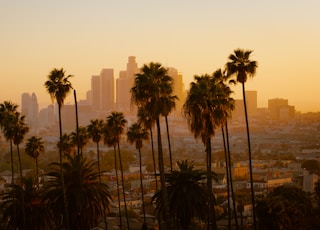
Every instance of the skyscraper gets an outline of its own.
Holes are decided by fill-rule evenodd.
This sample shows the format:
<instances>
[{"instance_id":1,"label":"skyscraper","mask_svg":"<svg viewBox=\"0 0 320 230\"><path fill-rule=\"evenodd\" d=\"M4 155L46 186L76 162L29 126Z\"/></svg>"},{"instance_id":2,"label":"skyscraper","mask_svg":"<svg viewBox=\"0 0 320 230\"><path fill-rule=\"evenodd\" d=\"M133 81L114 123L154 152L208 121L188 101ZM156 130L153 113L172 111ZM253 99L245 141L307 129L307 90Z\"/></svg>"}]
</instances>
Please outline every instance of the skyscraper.
<instances>
[{"instance_id":1,"label":"skyscraper","mask_svg":"<svg viewBox=\"0 0 320 230\"><path fill-rule=\"evenodd\" d=\"M253 116L256 115L257 111L257 91L245 91L246 97L246 101L247 105L248 113L249 116Z\"/></svg>"},{"instance_id":2,"label":"skyscraper","mask_svg":"<svg viewBox=\"0 0 320 230\"><path fill-rule=\"evenodd\" d=\"M91 78L91 82L92 100L92 109L96 111L99 111L101 107L101 102L100 97L101 99L100 81L100 76L98 75L93 75Z\"/></svg>"},{"instance_id":3,"label":"skyscraper","mask_svg":"<svg viewBox=\"0 0 320 230\"><path fill-rule=\"evenodd\" d=\"M127 70L125 71L120 71L119 73L119 77L116 81L116 100L117 110L118 110L122 112L133 112L133 108L131 102L131 95L130 91L133 86L135 76L139 71L138 67L137 66L136 59L133 55L128 57Z\"/></svg>"},{"instance_id":4,"label":"skyscraper","mask_svg":"<svg viewBox=\"0 0 320 230\"><path fill-rule=\"evenodd\" d=\"M102 69L101 74L100 72L101 84L101 110L106 111L104 112L111 111L114 109L114 104L115 102L114 97L115 99L114 90L114 70L112 69Z\"/></svg>"},{"instance_id":5,"label":"skyscraper","mask_svg":"<svg viewBox=\"0 0 320 230\"><path fill-rule=\"evenodd\" d=\"M178 73L177 69L173 68L174 67L169 67L168 70L168 75L173 78L174 85L172 86L174 87L173 91L173 95L177 96L179 98L174 102L176 102L176 106L174 111L178 113L176 114L181 114L182 107L185 100L184 86L183 82L183 78L181 73Z\"/></svg>"},{"instance_id":6,"label":"skyscraper","mask_svg":"<svg viewBox=\"0 0 320 230\"><path fill-rule=\"evenodd\" d=\"M37 131L39 124L39 105L38 103L36 94L34 93L32 93L31 97L29 93L23 93L21 97L21 114L26 117L25 122L30 126L30 130L33 131Z\"/></svg>"}]
</instances>

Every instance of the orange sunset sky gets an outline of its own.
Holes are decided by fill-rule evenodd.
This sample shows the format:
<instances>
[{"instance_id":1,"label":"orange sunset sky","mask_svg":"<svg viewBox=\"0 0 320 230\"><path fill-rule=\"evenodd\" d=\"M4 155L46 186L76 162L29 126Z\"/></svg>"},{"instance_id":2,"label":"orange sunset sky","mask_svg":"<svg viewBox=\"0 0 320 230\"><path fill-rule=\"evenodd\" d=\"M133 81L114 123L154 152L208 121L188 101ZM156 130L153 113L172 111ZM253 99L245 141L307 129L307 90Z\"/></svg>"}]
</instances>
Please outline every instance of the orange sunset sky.
<instances>
[{"instance_id":1,"label":"orange sunset sky","mask_svg":"<svg viewBox=\"0 0 320 230\"><path fill-rule=\"evenodd\" d=\"M228 0L224 1L212 0L163 0L159 1L147 0L93 0L57 0L53 1L37 0L20 1L16 0L0 0L0 102L8 99L20 105L22 92L36 93L41 108L52 102L43 85L51 69L62 67L75 77L71 80L79 98L84 99L86 91L90 89L91 76L100 73L102 68L114 68L116 79L120 70L124 70L129 56L135 56L139 66L152 61L159 62L168 67L174 67L183 74L184 83L187 89L195 74L211 73L224 66L230 53L236 48L253 49L252 59L258 61L259 65L256 76L248 81L246 89L258 91L258 107L266 107L268 98L285 98L301 112L320 112L320 98L319 94L320 82L320 0L270 0L266 1L248 0ZM234 98L242 98L240 85L232 88L235 92ZM73 99L68 97L66 103L73 103Z\"/></svg>"}]
</instances>

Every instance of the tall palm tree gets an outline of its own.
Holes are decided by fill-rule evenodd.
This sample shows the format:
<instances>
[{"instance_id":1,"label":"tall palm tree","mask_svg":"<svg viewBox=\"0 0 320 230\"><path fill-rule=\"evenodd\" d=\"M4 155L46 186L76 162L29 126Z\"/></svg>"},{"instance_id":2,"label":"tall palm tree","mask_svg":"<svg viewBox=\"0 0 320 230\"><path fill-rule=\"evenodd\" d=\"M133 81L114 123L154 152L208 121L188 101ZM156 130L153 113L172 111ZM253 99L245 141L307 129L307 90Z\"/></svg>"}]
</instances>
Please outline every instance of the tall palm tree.
<instances>
[{"instance_id":1,"label":"tall palm tree","mask_svg":"<svg viewBox=\"0 0 320 230\"><path fill-rule=\"evenodd\" d=\"M169 131L168 120L168 116L172 110L173 108L174 110L176 103L175 105L175 100L179 99L177 98L179 97L175 96L168 94L170 95L164 95L161 99L161 100L163 107L162 114L165 118L167 135L169 151L170 167L171 171L173 170L172 161L172 155L170 138Z\"/></svg>"},{"instance_id":2,"label":"tall palm tree","mask_svg":"<svg viewBox=\"0 0 320 230\"><path fill-rule=\"evenodd\" d=\"M209 195L212 189L211 164L211 138L215 135L215 130L222 122L225 118L225 111L223 106L226 102L224 88L219 84L217 84L217 79L207 74L194 77L195 81L190 84L190 89L183 107L185 116L187 119L188 124L195 138L200 138L205 146L207 170L207 186ZM208 221L208 229L212 228L216 229L216 224L214 206L215 201L211 199L208 211L209 218Z\"/></svg>"},{"instance_id":3,"label":"tall palm tree","mask_svg":"<svg viewBox=\"0 0 320 230\"><path fill-rule=\"evenodd\" d=\"M177 164L179 168L178 170L174 170L167 174L166 178L167 184L168 193L170 202L170 214L174 221L177 229L181 229L186 230L191 229L191 225L195 217L198 217L200 219L205 220L206 216L206 207L209 202L209 197L213 197L213 193L208 194L207 191L205 181L207 175L205 171L199 170L194 169L194 163L186 161L178 161ZM159 190L152 198L152 200L155 201L156 207L156 211L158 215L164 215L164 209L161 197L162 190Z\"/></svg>"},{"instance_id":4,"label":"tall palm tree","mask_svg":"<svg viewBox=\"0 0 320 230\"><path fill-rule=\"evenodd\" d=\"M73 131L70 136L71 140L75 147L76 146L77 146L79 150L79 154L82 155L83 153L83 149L88 143L89 139L89 135L86 127L82 126L80 126L77 131Z\"/></svg>"},{"instance_id":5,"label":"tall palm tree","mask_svg":"<svg viewBox=\"0 0 320 230\"><path fill-rule=\"evenodd\" d=\"M121 206L121 201L119 184L118 169L117 157L117 153L116 149L117 145L116 139L110 129L105 126L104 131L104 144L105 144L111 147L112 146L114 150L114 163L115 167L116 183L117 189L118 203L119 221L119 225L121 230L122 230L122 225Z\"/></svg>"},{"instance_id":6,"label":"tall palm tree","mask_svg":"<svg viewBox=\"0 0 320 230\"><path fill-rule=\"evenodd\" d=\"M26 229L23 225L23 213L22 196L25 200L26 227L27 225L29 230L49 230L55 227L54 223L52 220L52 214L50 210L47 206L41 199L40 195L41 191L38 190L37 186L34 187L33 178L23 178L22 185L9 185L12 189L8 191L3 194L2 201L0 205L0 209L2 210L2 219L1 223L6 223L6 229Z\"/></svg>"},{"instance_id":7,"label":"tall palm tree","mask_svg":"<svg viewBox=\"0 0 320 230\"><path fill-rule=\"evenodd\" d=\"M13 142L16 146L17 150L18 160L19 172L20 184L22 187L22 177L23 179L22 170L22 165L20 151L19 145L22 143L25 136L29 130L29 128L24 122L25 117L20 115L18 112L16 117L15 115L12 125L13 131L14 133ZM25 199L23 194L22 196L22 205L23 221L25 227L26 225L25 204Z\"/></svg>"},{"instance_id":8,"label":"tall palm tree","mask_svg":"<svg viewBox=\"0 0 320 230\"><path fill-rule=\"evenodd\" d=\"M135 123L130 126L128 131L127 134L128 141L131 143L135 143L136 149L138 149L139 153L139 161L140 175L140 179L141 197L142 201L143 219L143 224L145 228L143 229L146 229L146 218L145 213L144 194L143 184L142 171L142 166L141 149L143 145L143 141L149 139L149 134L147 130L141 127L141 124L137 123Z\"/></svg>"},{"instance_id":9,"label":"tall palm tree","mask_svg":"<svg viewBox=\"0 0 320 230\"><path fill-rule=\"evenodd\" d=\"M38 190L39 188L39 174L38 159L39 155L45 151L44 144L44 143L42 140L42 138L39 138L35 136L31 136L27 141L26 145L25 146L25 151L28 155L34 159L35 159L36 167L36 183Z\"/></svg>"},{"instance_id":10,"label":"tall palm tree","mask_svg":"<svg viewBox=\"0 0 320 230\"><path fill-rule=\"evenodd\" d=\"M228 120L231 116L231 114L235 107L235 103L234 99L229 96L233 93L230 88L226 83L225 85L226 78L225 74L220 68L213 73L213 79L216 85L217 89L219 89L219 96L222 103L220 103L220 108L222 112L221 123L220 123L222 130L225 156L226 168L228 191L228 205L230 205L230 192L229 187L231 190L231 195L233 203L233 207L236 229L238 229L238 225L235 200L233 187L232 174L231 158L229 141L228 124ZM230 214L230 206L227 213ZM231 220L229 214L229 222Z\"/></svg>"},{"instance_id":11,"label":"tall palm tree","mask_svg":"<svg viewBox=\"0 0 320 230\"><path fill-rule=\"evenodd\" d=\"M55 99L58 105L59 128L60 134L60 141L62 137L62 130L61 113L61 109L64 103L64 101L68 93L70 93L71 89L72 89L72 85L69 79L73 75L66 75L66 73L64 69L63 68L59 69L54 68L50 73L48 76L48 80L46 81L44 85L47 91L50 95L53 101ZM64 200L64 211L66 222L66 230L69 230L69 225L68 220L69 222L68 213L68 205L65 192L64 178L62 168L62 157L63 157L61 148L59 148L60 166L61 177L62 189Z\"/></svg>"},{"instance_id":12,"label":"tall palm tree","mask_svg":"<svg viewBox=\"0 0 320 230\"><path fill-rule=\"evenodd\" d=\"M139 108L138 111L138 122L142 124L145 128L149 130L150 136L151 145L152 151L152 158L153 162L154 174L156 185L156 192L158 189L158 185L157 172L155 156L154 150L153 133L152 129L154 125L155 122L154 121L150 116L145 108Z\"/></svg>"},{"instance_id":13,"label":"tall palm tree","mask_svg":"<svg viewBox=\"0 0 320 230\"><path fill-rule=\"evenodd\" d=\"M160 178L162 194L163 204L164 202L165 217L163 219L163 224L165 229L171 229L171 222L169 210L169 203L167 191L166 187L165 174L164 164L161 135L160 118L164 110L164 103L162 100L163 98L167 98L172 95L173 91L173 78L167 75L168 70L159 63L154 63L152 62L148 65L144 65L141 70L141 73L137 74L135 78L134 85L131 90L132 100L139 108L143 108L147 110L151 118L155 121L157 129L158 151L158 155Z\"/></svg>"},{"instance_id":14,"label":"tall palm tree","mask_svg":"<svg viewBox=\"0 0 320 230\"><path fill-rule=\"evenodd\" d=\"M252 206L253 221L254 229L256 229L256 222L255 205L254 190L253 186L252 163L252 159L249 128L247 109L246 101L245 86L248 77L252 77L255 75L258 64L256 61L250 60L250 56L253 51L249 50L235 49L233 54L229 54L229 62L226 63L226 67L227 75L230 79L234 74L237 78L232 82L238 82L242 84L242 88L244 108L246 124L248 147L249 169L250 178Z\"/></svg>"},{"instance_id":15,"label":"tall palm tree","mask_svg":"<svg viewBox=\"0 0 320 230\"><path fill-rule=\"evenodd\" d=\"M93 120L90 120L90 124L87 127L88 134L92 139L92 141L96 143L97 156L97 160L99 177L99 181L101 184L101 178L100 159L100 152L99 143L101 140L103 136L104 130L104 121L101 119L97 119ZM107 222L106 213L104 210L104 219L106 227L107 229ZM104 207L103 207L104 209L106 208Z\"/></svg>"},{"instance_id":16,"label":"tall palm tree","mask_svg":"<svg viewBox=\"0 0 320 230\"><path fill-rule=\"evenodd\" d=\"M18 105L15 104L9 101L4 101L4 102L0 104L0 127L2 130L5 137L10 144L10 149L11 165L12 181L11 179L12 186L14 183L14 171L13 152L13 143L14 133L12 128L10 128L11 126L11 122L17 114L18 113L17 111Z\"/></svg>"},{"instance_id":17,"label":"tall palm tree","mask_svg":"<svg viewBox=\"0 0 320 230\"><path fill-rule=\"evenodd\" d=\"M111 133L116 144L117 143L120 168L122 182L123 192L123 196L125 208L126 218L127 224L127 228L130 229L129 222L128 212L127 208L125 192L125 188L123 171L122 162L120 151L120 143L121 135L123 134L125 126L127 122L127 121L124 117L123 113L113 111L107 118L106 127Z\"/></svg>"},{"instance_id":18,"label":"tall palm tree","mask_svg":"<svg viewBox=\"0 0 320 230\"><path fill-rule=\"evenodd\" d=\"M104 210L103 207L109 207L111 197L107 185L99 182L99 174L97 170L97 166L95 161L91 161L82 156L74 155L76 156L67 156L67 161L63 163L63 172L65 180L66 192L70 215L69 216L69 222L73 229L77 230L84 229L90 229L98 225L98 221L103 215ZM50 164L50 171L46 174L50 178L44 185L44 190L41 198L46 202L53 213L53 218L57 225L57 229L61 229L65 225L66 219L61 216L64 209L63 204L62 185L61 181L60 164L56 162Z\"/></svg>"},{"instance_id":19,"label":"tall palm tree","mask_svg":"<svg viewBox=\"0 0 320 230\"><path fill-rule=\"evenodd\" d=\"M57 146L57 147L60 151L60 148L63 155L63 156L70 155L71 155L72 152L74 152L75 145L73 141L72 142L71 134L67 135L69 134L64 133L62 136L62 138L58 141Z\"/></svg>"}]
</instances>

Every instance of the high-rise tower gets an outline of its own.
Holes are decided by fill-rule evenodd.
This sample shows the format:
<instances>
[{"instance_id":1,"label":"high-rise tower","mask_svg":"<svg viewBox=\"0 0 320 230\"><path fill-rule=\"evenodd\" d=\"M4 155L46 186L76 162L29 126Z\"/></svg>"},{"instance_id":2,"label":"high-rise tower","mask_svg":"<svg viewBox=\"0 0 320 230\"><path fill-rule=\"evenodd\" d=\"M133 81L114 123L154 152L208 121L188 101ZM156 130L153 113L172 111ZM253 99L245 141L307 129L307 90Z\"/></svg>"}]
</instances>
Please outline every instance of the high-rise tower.
<instances>
[{"instance_id":1,"label":"high-rise tower","mask_svg":"<svg viewBox=\"0 0 320 230\"><path fill-rule=\"evenodd\" d=\"M100 76L98 75L94 75L93 77L92 75L91 82L92 100L92 109L96 111L99 111L101 107L101 99L100 101L101 95L100 97L101 93L100 86L101 85L100 80Z\"/></svg>"},{"instance_id":2,"label":"high-rise tower","mask_svg":"<svg viewBox=\"0 0 320 230\"><path fill-rule=\"evenodd\" d=\"M125 71L120 71L119 76L119 77L116 81L116 100L117 110L124 112L132 112L133 110L131 103L131 95L130 91L133 86L134 81L135 77L135 74L137 74L139 70L137 66L136 59L133 55L128 57L127 70Z\"/></svg>"},{"instance_id":3,"label":"high-rise tower","mask_svg":"<svg viewBox=\"0 0 320 230\"><path fill-rule=\"evenodd\" d=\"M106 111L112 111L114 108L114 83L114 70L112 69L102 69L101 74L100 72L101 84L101 110Z\"/></svg>"}]
</instances>

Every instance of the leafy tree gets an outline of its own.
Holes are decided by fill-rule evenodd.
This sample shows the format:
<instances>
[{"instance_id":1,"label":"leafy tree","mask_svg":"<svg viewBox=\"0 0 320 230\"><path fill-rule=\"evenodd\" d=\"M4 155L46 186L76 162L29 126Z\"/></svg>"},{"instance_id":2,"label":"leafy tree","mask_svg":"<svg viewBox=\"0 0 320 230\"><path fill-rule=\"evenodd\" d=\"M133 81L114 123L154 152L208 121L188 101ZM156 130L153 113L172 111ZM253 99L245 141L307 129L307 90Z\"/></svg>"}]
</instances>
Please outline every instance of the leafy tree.
<instances>
[{"instance_id":1,"label":"leafy tree","mask_svg":"<svg viewBox=\"0 0 320 230\"><path fill-rule=\"evenodd\" d=\"M38 189L39 187L39 173L38 160L40 153L42 153L45 151L44 146L44 142L43 144L42 138L39 138L35 136L33 136L28 139L26 144L25 147L25 152L31 157L35 160L36 166L36 184Z\"/></svg>"},{"instance_id":2,"label":"leafy tree","mask_svg":"<svg viewBox=\"0 0 320 230\"><path fill-rule=\"evenodd\" d=\"M143 187L142 168L141 149L143 145L143 141L146 140L148 140L149 136L147 130L141 127L142 126L138 123L135 123L130 126L128 131L127 134L128 141L131 143L135 143L136 149L138 149L139 153L139 159L140 177L140 181L141 195L142 203L143 217L143 221L144 221L143 225L146 229L146 221L145 210L144 191Z\"/></svg>"},{"instance_id":3,"label":"leafy tree","mask_svg":"<svg viewBox=\"0 0 320 230\"><path fill-rule=\"evenodd\" d=\"M99 220L103 215L104 211L104 207L109 207L111 197L107 185L99 182L99 173L97 170L96 162L87 160L85 157L74 155L76 156L70 156L66 155L68 161L63 163L63 173L65 180L66 193L70 215L68 215L69 219L68 221L73 229L90 229L97 225ZM44 190L41 198L48 204L48 206L52 211L54 220L60 230L65 224L66 220L64 215L62 215L64 208L64 200L62 190L60 167L60 163L55 162L50 164L50 170L46 175L50 178L44 185Z\"/></svg>"},{"instance_id":4,"label":"leafy tree","mask_svg":"<svg viewBox=\"0 0 320 230\"><path fill-rule=\"evenodd\" d=\"M250 56L252 52L251 50L236 49L233 54L229 54L229 62L226 63L226 67L227 75L229 78L235 75L236 79L231 81L235 83L238 82L242 84L242 88L244 108L246 122L247 138L248 144L249 166L250 181L252 205L253 221L254 229L256 229L255 203L254 198L253 180L252 171L252 162L251 149L250 138L248 118L247 111L246 99L245 88L245 84L248 77L252 77L255 75L258 64L256 61L250 60Z\"/></svg>"},{"instance_id":5,"label":"leafy tree","mask_svg":"<svg viewBox=\"0 0 320 230\"><path fill-rule=\"evenodd\" d=\"M65 97L66 99L67 94L69 94L72 88L72 85L69 79L73 75L67 75L67 77L65 71L63 68L59 69L54 68L50 73L48 76L48 80L44 83L44 85L48 93L50 94L52 101L55 99L58 105L59 128L59 133L60 137L59 139L61 142L62 136L62 130L61 113L61 109L64 103ZM68 207L68 202L67 202L65 186L62 165L62 159L63 157L61 148L59 148L60 166L61 180L64 205L64 211L66 222L66 230L70 230L70 226L68 222L69 221L68 212L69 214Z\"/></svg>"},{"instance_id":6,"label":"leafy tree","mask_svg":"<svg viewBox=\"0 0 320 230\"><path fill-rule=\"evenodd\" d=\"M307 223L309 219L308 217L312 215L312 209L311 200L307 196L301 189L294 185L284 185L276 188L264 199L258 202L256 209L257 213L259 229L263 230L266 229L293 229L291 230L300 229L312 229L314 228L309 228Z\"/></svg>"},{"instance_id":7,"label":"leafy tree","mask_svg":"<svg viewBox=\"0 0 320 230\"><path fill-rule=\"evenodd\" d=\"M178 161L177 164L180 170L174 170L171 172L166 174L167 189L169 198L169 205L170 215L176 225L177 229L183 229L185 230L190 229L190 225L192 224L194 218L197 217L200 219L205 220L207 215L207 211L206 207L210 201L209 197L213 197L213 193L208 194L205 181L206 177L206 172L204 171L194 169L194 163L186 161ZM158 215L164 215L164 205L161 198L162 194L162 190L160 190L152 197L152 201L154 201L156 205L156 211Z\"/></svg>"}]
</instances>

